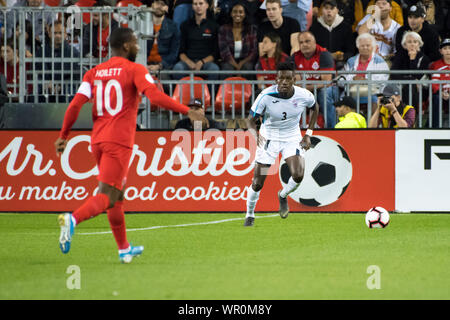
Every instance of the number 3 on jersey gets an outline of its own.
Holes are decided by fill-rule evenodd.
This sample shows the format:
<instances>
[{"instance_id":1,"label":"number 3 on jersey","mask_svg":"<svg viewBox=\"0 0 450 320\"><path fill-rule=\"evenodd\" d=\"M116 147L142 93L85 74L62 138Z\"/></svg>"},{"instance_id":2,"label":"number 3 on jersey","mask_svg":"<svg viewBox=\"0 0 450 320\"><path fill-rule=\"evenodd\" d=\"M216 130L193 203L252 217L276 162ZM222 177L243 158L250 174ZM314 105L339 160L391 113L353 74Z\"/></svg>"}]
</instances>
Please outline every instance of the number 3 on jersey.
<instances>
[{"instance_id":1,"label":"number 3 on jersey","mask_svg":"<svg viewBox=\"0 0 450 320\"><path fill-rule=\"evenodd\" d=\"M110 79L106 84L106 85L103 91L103 82L100 80L95 80L94 84L96 87L96 100L97 116L103 116L104 109L112 116L114 116L122 110L123 104L123 98L122 89L120 83L114 79ZM114 109L111 105L111 91L113 87L116 93L115 98L115 106Z\"/></svg>"}]
</instances>

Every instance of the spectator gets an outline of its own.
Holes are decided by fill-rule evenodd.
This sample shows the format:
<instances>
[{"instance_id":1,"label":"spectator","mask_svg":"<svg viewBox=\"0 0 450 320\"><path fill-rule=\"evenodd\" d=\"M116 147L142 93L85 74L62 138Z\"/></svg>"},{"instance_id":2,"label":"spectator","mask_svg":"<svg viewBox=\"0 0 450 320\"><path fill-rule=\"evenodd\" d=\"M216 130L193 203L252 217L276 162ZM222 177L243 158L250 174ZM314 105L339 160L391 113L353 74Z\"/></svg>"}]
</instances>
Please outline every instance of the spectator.
<instances>
[{"instance_id":1,"label":"spectator","mask_svg":"<svg viewBox=\"0 0 450 320\"><path fill-rule=\"evenodd\" d=\"M312 23L310 30L314 35L318 44L326 49L331 53L336 64L336 69L342 69L345 63L350 57L354 55L355 49L355 43L353 38L351 25L347 24L342 16L340 16L336 0L325 0L322 4L322 15Z\"/></svg>"},{"instance_id":2,"label":"spectator","mask_svg":"<svg viewBox=\"0 0 450 320\"><path fill-rule=\"evenodd\" d=\"M442 0L423 0L422 3L423 3L426 15L425 16L425 21L429 23L438 33L443 29L444 25L444 18Z\"/></svg>"},{"instance_id":3,"label":"spectator","mask_svg":"<svg viewBox=\"0 0 450 320\"><path fill-rule=\"evenodd\" d=\"M66 101L67 96L73 96L77 87L80 76L80 68L78 63L74 63L68 62L62 63L60 58L79 58L79 52L74 48L70 46L66 40L66 35L65 28L61 21L57 20L51 25L47 27L47 33L48 39L43 47L39 48L36 53L36 58L51 58L44 62L36 63L36 68L37 76L43 83L43 87L39 91L51 96L51 101L56 100L62 102ZM56 96L60 96L61 99L56 99Z\"/></svg>"},{"instance_id":4,"label":"spectator","mask_svg":"<svg viewBox=\"0 0 450 320\"><path fill-rule=\"evenodd\" d=\"M33 51L40 47L41 45L41 41L36 39L33 39L32 34L33 36L33 29L31 21L27 20L25 20L25 26L24 30L25 36L25 54L26 58L29 58L33 56ZM16 39L19 39L20 33L21 32L20 23L18 22L16 26Z\"/></svg>"},{"instance_id":5,"label":"spectator","mask_svg":"<svg viewBox=\"0 0 450 320\"><path fill-rule=\"evenodd\" d=\"M151 5L152 13L153 31L154 37L147 41L147 63L149 72L154 76L156 76L162 80L170 80L170 77L166 74L158 72L162 70L171 70L177 61L180 43L180 32L174 21L164 16L168 13L168 0L154 0ZM168 88L165 88L166 93Z\"/></svg>"},{"instance_id":6,"label":"spectator","mask_svg":"<svg viewBox=\"0 0 450 320\"><path fill-rule=\"evenodd\" d=\"M8 91L13 94L19 94L19 77L20 73L19 68L19 62L18 49L19 51L18 43L15 43L15 38L11 38L7 40L6 44L1 43L0 73L5 75Z\"/></svg>"},{"instance_id":7,"label":"spectator","mask_svg":"<svg viewBox=\"0 0 450 320\"><path fill-rule=\"evenodd\" d=\"M16 0L11 10L6 12L6 38L9 38L13 36L15 23L19 20L18 10L14 10L14 8L21 7L29 7L34 9L38 8L42 10L36 10L25 13L25 20L30 21L33 28L32 31L33 31L32 38L37 41L41 41L45 35L44 31L47 25L51 23L55 20L55 16L52 12L44 11L47 7L43 0Z\"/></svg>"},{"instance_id":8,"label":"spectator","mask_svg":"<svg viewBox=\"0 0 450 320\"><path fill-rule=\"evenodd\" d=\"M391 0L392 11L391 9L390 15L391 19L395 21L402 26L404 25L404 18L402 9L401 4L400 6L402 0L393 0L392 2ZM375 4L376 0L370 0L368 4L368 6L376 5Z\"/></svg>"},{"instance_id":9,"label":"spectator","mask_svg":"<svg viewBox=\"0 0 450 320\"><path fill-rule=\"evenodd\" d=\"M83 56L85 57L106 58L109 53L109 37L112 31L118 27L118 24L116 20L112 19L112 13L108 12L101 12L97 11L92 13L91 18L91 23L83 27ZM108 6L104 1L100 0L92 6L95 8L104 8Z\"/></svg>"},{"instance_id":10,"label":"spectator","mask_svg":"<svg viewBox=\"0 0 450 320\"><path fill-rule=\"evenodd\" d=\"M277 34L272 32L265 35L262 42L262 55L259 60L256 66L256 70L265 71L276 71L279 63L287 60L290 57L284 53L281 48L281 39ZM262 81L276 81L276 73L272 74L261 74L257 75L257 80ZM258 82L258 89L262 90L267 86L264 84Z\"/></svg>"},{"instance_id":11,"label":"spectator","mask_svg":"<svg viewBox=\"0 0 450 320\"><path fill-rule=\"evenodd\" d=\"M370 0L353 0L354 4L354 19L353 30L356 31L356 29L359 23L366 15L366 13L369 8L369 4Z\"/></svg>"},{"instance_id":12,"label":"spectator","mask_svg":"<svg viewBox=\"0 0 450 320\"><path fill-rule=\"evenodd\" d=\"M395 40L395 47L397 51L402 51L406 50L402 47L401 43L403 35L406 31L414 31L420 35L424 44L422 48L424 53L431 61L435 61L440 59L439 48L439 35L425 20L425 11L421 6L417 6L413 5L408 10L408 24L400 28L397 33Z\"/></svg>"},{"instance_id":13,"label":"spectator","mask_svg":"<svg viewBox=\"0 0 450 320\"><path fill-rule=\"evenodd\" d=\"M335 105L336 110L339 121L334 128L341 129L346 128L367 128L366 119L360 114L355 112L356 108L356 102L352 97L348 96L343 96Z\"/></svg>"},{"instance_id":14,"label":"spectator","mask_svg":"<svg viewBox=\"0 0 450 320\"><path fill-rule=\"evenodd\" d=\"M401 0L403 11L404 16L407 17L408 15L408 8L412 6L417 6L422 4L425 12L425 21L429 23L439 33L444 30L445 22L445 4L446 0Z\"/></svg>"},{"instance_id":15,"label":"spectator","mask_svg":"<svg viewBox=\"0 0 450 320\"><path fill-rule=\"evenodd\" d=\"M300 27L297 20L287 17L283 17L282 13L283 11L280 0L266 0L266 13L268 21L262 23L258 28L258 32L259 52L261 57L261 46L264 35L270 32L274 32L280 35L283 53L290 55L297 51L298 51L298 35L300 31Z\"/></svg>"},{"instance_id":16,"label":"spectator","mask_svg":"<svg viewBox=\"0 0 450 320\"><path fill-rule=\"evenodd\" d=\"M173 20L176 24L179 29L181 29L181 25L186 21L191 19L192 18L194 14L193 9L193 5L192 0L175 0L174 3L173 16Z\"/></svg>"},{"instance_id":17,"label":"spectator","mask_svg":"<svg viewBox=\"0 0 450 320\"><path fill-rule=\"evenodd\" d=\"M339 91L338 87L331 84L331 81L335 72L333 57L328 51L317 44L314 36L310 31L300 32L299 39L300 50L294 53L295 54L291 57L295 65L297 70L313 72L316 71L332 71L328 74L322 73L318 74L310 73L305 74L305 81L330 81L330 84L306 84L305 88L314 93L317 89L317 101L325 119L325 125L329 128L334 128L336 121L336 112L334 106L334 102L338 99ZM301 80L301 76L297 75L297 80Z\"/></svg>"},{"instance_id":18,"label":"spectator","mask_svg":"<svg viewBox=\"0 0 450 320\"><path fill-rule=\"evenodd\" d=\"M282 11L282 16L287 17L294 19L298 22L300 27L300 31L307 31L307 14L309 11L313 0L280 0ZM265 9L266 1L264 1L261 8Z\"/></svg>"},{"instance_id":19,"label":"spectator","mask_svg":"<svg viewBox=\"0 0 450 320\"><path fill-rule=\"evenodd\" d=\"M390 84L385 87L379 95L376 109L369 121L368 128L376 128L380 126L383 128L413 128L415 121L415 110L413 106L405 104L402 100L400 95L400 91L397 86Z\"/></svg>"},{"instance_id":20,"label":"spectator","mask_svg":"<svg viewBox=\"0 0 450 320\"><path fill-rule=\"evenodd\" d=\"M173 70L192 70L197 71L201 70L214 71L219 71L219 66L214 62L218 55L218 45L217 38L218 26L214 19L207 18L207 12L209 5L206 0L193 0L194 18L188 20L181 25L180 61L174 65ZM208 74L208 80L218 80L218 74ZM174 74L173 77L178 80L185 76L182 74Z\"/></svg>"},{"instance_id":21,"label":"spectator","mask_svg":"<svg viewBox=\"0 0 450 320\"><path fill-rule=\"evenodd\" d=\"M356 40L356 46L358 49L359 53L348 60L344 67L344 71L389 71L389 67L382 57L376 53L377 43L375 37L368 33L366 33L358 36ZM362 85L355 84L350 86L349 90L350 94L353 98L357 98L359 90L360 103L368 103L368 93L369 89L368 85ZM358 73L353 75L351 74L344 75L347 81L358 80L367 80L368 76L363 73ZM389 76L386 72L386 74L372 74L370 78L372 80L379 81L388 80ZM376 101L375 93L379 91L379 85L371 85L372 101Z\"/></svg>"},{"instance_id":22,"label":"spectator","mask_svg":"<svg viewBox=\"0 0 450 320\"><path fill-rule=\"evenodd\" d=\"M413 31L408 31L403 34L401 45L406 50L398 51L395 56L390 70L427 70L430 64L430 60L422 51L423 42L419 34ZM421 86L412 84L410 85L404 85L402 89L402 95L404 98L409 97L409 90L411 85L412 99L412 105L418 106L419 102L419 90L421 90ZM411 73L407 72L403 74L391 74L391 80L420 80L424 75L423 73Z\"/></svg>"},{"instance_id":23,"label":"spectator","mask_svg":"<svg viewBox=\"0 0 450 320\"><path fill-rule=\"evenodd\" d=\"M241 2L237 2L232 6L230 14L231 16L231 23L223 25L219 28L218 37L218 43L220 55L222 60L221 69L224 70L254 70L254 64L258 54L257 41L257 32L256 27L248 23L248 13L245 7Z\"/></svg>"},{"instance_id":24,"label":"spectator","mask_svg":"<svg viewBox=\"0 0 450 320\"><path fill-rule=\"evenodd\" d=\"M380 9L379 14L377 10L371 15L367 15L358 23L357 31L359 35L368 32L374 35L377 41L379 55L381 56L389 63L394 54L394 41L397 30L401 27L400 24L391 18L390 14L392 10L392 0L376 0L375 4Z\"/></svg>"},{"instance_id":25,"label":"spectator","mask_svg":"<svg viewBox=\"0 0 450 320\"><path fill-rule=\"evenodd\" d=\"M220 129L218 123L214 120L206 116L206 122L198 121L193 122L190 118L180 119L176 124L175 129L199 130L204 130L213 128ZM190 100L187 106L194 110L201 110L204 117L204 106L201 99L194 98Z\"/></svg>"},{"instance_id":26,"label":"spectator","mask_svg":"<svg viewBox=\"0 0 450 320\"><path fill-rule=\"evenodd\" d=\"M353 0L336 0L339 13L339 15L343 17L345 22L351 26L353 26L353 25L355 21L355 1ZM323 4L325 3L325 0L313 0L313 14L314 18L317 18L323 14L323 12L321 12ZM361 12L361 16L360 21L363 16Z\"/></svg>"},{"instance_id":27,"label":"spectator","mask_svg":"<svg viewBox=\"0 0 450 320\"><path fill-rule=\"evenodd\" d=\"M449 104L450 88L450 74L438 73L434 73L431 80L442 81L446 81L449 83L443 84L433 84L432 87L433 94L432 107L432 120L431 124L433 128L440 128L440 117L443 117L442 109L441 111L439 105L442 96L442 106ZM431 64L430 69L440 71L450 71L450 38L446 38L441 42L440 47L440 51L442 58L438 60Z\"/></svg>"},{"instance_id":28,"label":"spectator","mask_svg":"<svg viewBox=\"0 0 450 320\"><path fill-rule=\"evenodd\" d=\"M243 2L248 10L249 16L248 14L249 19L249 23L258 26L262 23L263 20L267 18L266 14L266 10L261 9L261 4L259 0L243 0Z\"/></svg>"}]
</instances>

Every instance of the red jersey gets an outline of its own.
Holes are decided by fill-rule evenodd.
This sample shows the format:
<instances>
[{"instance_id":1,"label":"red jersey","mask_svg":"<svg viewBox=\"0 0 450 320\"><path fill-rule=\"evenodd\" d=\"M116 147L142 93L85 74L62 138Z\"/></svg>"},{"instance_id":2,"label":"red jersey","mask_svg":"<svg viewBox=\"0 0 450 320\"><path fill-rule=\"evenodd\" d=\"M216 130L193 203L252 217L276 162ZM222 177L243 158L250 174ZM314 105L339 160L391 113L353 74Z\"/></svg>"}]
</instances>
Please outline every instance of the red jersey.
<instances>
[{"instance_id":1,"label":"red jersey","mask_svg":"<svg viewBox=\"0 0 450 320\"><path fill-rule=\"evenodd\" d=\"M444 81L448 81L449 83L449 84L441 84L442 88L442 90L450 90L450 79L450 74L445 74L437 73L432 75L432 80ZM430 65L430 70L436 70L441 71L450 70L450 64L446 64L443 59L441 59L434 62ZM436 93L439 89L439 84L432 84L433 93Z\"/></svg>"},{"instance_id":2,"label":"red jersey","mask_svg":"<svg viewBox=\"0 0 450 320\"><path fill-rule=\"evenodd\" d=\"M266 71L276 70L277 64L277 63L274 57L267 57L269 58L260 57L259 59L259 63L257 67L257 70L261 70ZM265 81L271 81L276 80L276 74L258 74L258 76L263 76ZM283 62L287 60L289 56L282 52L282 54L279 62Z\"/></svg>"},{"instance_id":3,"label":"red jersey","mask_svg":"<svg viewBox=\"0 0 450 320\"><path fill-rule=\"evenodd\" d=\"M104 58L108 56L109 38L109 27L104 28L101 31L99 27L98 33L97 40L99 51L99 56Z\"/></svg>"},{"instance_id":4,"label":"red jersey","mask_svg":"<svg viewBox=\"0 0 450 320\"><path fill-rule=\"evenodd\" d=\"M158 90L145 66L132 62L125 58L116 56L90 70L84 75L83 80L76 95L72 101L66 113L60 135L61 138L66 139L72 126L75 122L82 105L89 99L93 100L92 112L93 120L93 126L91 138L91 144L96 144L102 142L111 142L132 148L134 143L138 106L141 93L145 93L152 103L177 112L187 113L189 109Z\"/></svg>"},{"instance_id":5,"label":"red jersey","mask_svg":"<svg viewBox=\"0 0 450 320\"><path fill-rule=\"evenodd\" d=\"M316 44L316 50L312 57L308 59L306 59L302 52L298 51L294 53L294 60L297 70L309 70L313 71L324 70L330 70L334 71L335 69L334 61L332 55L324 48ZM320 80L321 74L306 74L306 80Z\"/></svg>"}]
</instances>

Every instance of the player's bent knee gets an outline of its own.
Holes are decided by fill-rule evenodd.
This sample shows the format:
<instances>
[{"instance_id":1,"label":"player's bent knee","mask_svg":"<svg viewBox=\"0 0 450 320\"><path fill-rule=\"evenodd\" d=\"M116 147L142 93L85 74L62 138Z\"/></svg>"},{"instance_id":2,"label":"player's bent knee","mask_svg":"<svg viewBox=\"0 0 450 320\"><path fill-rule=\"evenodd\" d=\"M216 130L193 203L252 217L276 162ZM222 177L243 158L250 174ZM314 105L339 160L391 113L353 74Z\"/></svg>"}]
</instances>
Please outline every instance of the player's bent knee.
<instances>
[{"instance_id":1,"label":"player's bent knee","mask_svg":"<svg viewBox=\"0 0 450 320\"><path fill-rule=\"evenodd\" d=\"M301 173L297 173L293 175L292 178L296 183L300 183L303 179L303 176L305 176Z\"/></svg>"},{"instance_id":2,"label":"player's bent knee","mask_svg":"<svg viewBox=\"0 0 450 320\"><path fill-rule=\"evenodd\" d=\"M253 182L252 185L252 189L256 192L260 191L263 187L263 183L257 183Z\"/></svg>"}]
</instances>

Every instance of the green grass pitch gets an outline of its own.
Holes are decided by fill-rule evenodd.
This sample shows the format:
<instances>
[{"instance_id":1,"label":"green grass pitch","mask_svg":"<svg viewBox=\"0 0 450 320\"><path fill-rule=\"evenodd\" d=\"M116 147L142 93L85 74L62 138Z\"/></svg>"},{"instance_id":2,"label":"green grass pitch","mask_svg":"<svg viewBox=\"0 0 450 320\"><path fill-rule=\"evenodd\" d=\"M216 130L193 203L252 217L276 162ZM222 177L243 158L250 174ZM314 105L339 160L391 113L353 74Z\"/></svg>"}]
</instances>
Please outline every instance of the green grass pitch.
<instances>
[{"instance_id":1,"label":"green grass pitch","mask_svg":"<svg viewBox=\"0 0 450 320\"><path fill-rule=\"evenodd\" d=\"M0 214L0 299L155 299L159 300L184 299L220 300L237 299L277 300L284 299L450 299L450 214L391 214L391 224L385 229L367 229L363 214L291 214L285 221L272 214L258 214L253 228L243 228L243 214L225 214L126 214L127 229L145 228L128 232L128 240L133 244L145 246L144 254L128 265L120 264L113 236L109 232L109 225L105 214L77 226L69 254L63 256L58 247L59 228L56 214Z\"/></svg>"}]
</instances>

